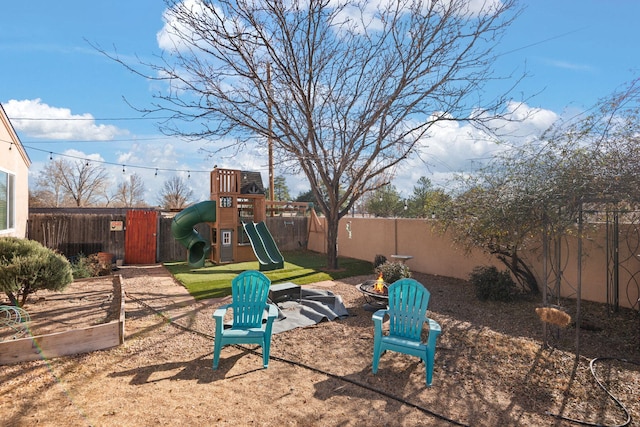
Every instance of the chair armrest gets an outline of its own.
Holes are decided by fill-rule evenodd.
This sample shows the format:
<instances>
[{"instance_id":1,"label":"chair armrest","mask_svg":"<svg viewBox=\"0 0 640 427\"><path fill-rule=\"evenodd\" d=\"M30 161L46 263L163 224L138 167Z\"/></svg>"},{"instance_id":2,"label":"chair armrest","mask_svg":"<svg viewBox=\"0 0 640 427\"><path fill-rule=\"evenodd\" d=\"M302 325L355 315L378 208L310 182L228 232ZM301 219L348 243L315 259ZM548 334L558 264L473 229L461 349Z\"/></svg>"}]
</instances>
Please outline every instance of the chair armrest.
<instances>
[{"instance_id":1,"label":"chair armrest","mask_svg":"<svg viewBox=\"0 0 640 427\"><path fill-rule=\"evenodd\" d=\"M387 313L387 309L380 309L373 313L372 318L374 325L374 343L378 342L379 343L382 336L382 326L384 318Z\"/></svg>"},{"instance_id":2,"label":"chair armrest","mask_svg":"<svg viewBox=\"0 0 640 427\"><path fill-rule=\"evenodd\" d=\"M274 304L269 303L267 304L268 308L268 319L275 319L278 315L278 307Z\"/></svg>"},{"instance_id":3,"label":"chair armrest","mask_svg":"<svg viewBox=\"0 0 640 427\"><path fill-rule=\"evenodd\" d=\"M217 308L214 312L212 316L214 319L219 320L217 319L223 320L221 319L225 316L226 312L231 305L232 304L226 304Z\"/></svg>"},{"instance_id":4,"label":"chair armrest","mask_svg":"<svg viewBox=\"0 0 640 427\"><path fill-rule=\"evenodd\" d=\"M438 322L430 318L426 318L426 323L427 321L429 326L428 343L428 347L435 349L436 343L438 337L441 333L441 327Z\"/></svg>"},{"instance_id":5,"label":"chair armrest","mask_svg":"<svg viewBox=\"0 0 640 427\"><path fill-rule=\"evenodd\" d=\"M439 324L439 323L432 319L428 318L426 318L426 322L428 322L429 326L429 331L432 332L441 333L441 327Z\"/></svg>"},{"instance_id":6,"label":"chair armrest","mask_svg":"<svg viewBox=\"0 0 640 427\"><path fill-rule=\"evenodd\" d=\"M273 323L277 317L278 315L278 309L276 305L268 303L267 305L268 309L267 318L266 324L262 326L264 326L265 334L270 339L272 333L272 329Z\"/></svg>"},{"instance_id":7,"label":"chair armrest","mask_svg":"<svg viewBox=\"0 0 640 427\"><path fill-rule=\"evenodd\" d=\"M373 313L372 318L372 319L375 325L379 323L381 325L388 310L386 309L380 309Z\"/></svg>"},{"instance_id":8,"label":"chair armrest","mask_svg":"<svg viewBox=\"0 0 640 427\"><path fill-rule=\"evenodd\" d=\"M382 331L382 323L384 320L384 318L387 314L387 309L385 308L381 308L381 309L375 312L371 317L373 321L373 323L374 329Z\"/></svg>"}]
</instances>

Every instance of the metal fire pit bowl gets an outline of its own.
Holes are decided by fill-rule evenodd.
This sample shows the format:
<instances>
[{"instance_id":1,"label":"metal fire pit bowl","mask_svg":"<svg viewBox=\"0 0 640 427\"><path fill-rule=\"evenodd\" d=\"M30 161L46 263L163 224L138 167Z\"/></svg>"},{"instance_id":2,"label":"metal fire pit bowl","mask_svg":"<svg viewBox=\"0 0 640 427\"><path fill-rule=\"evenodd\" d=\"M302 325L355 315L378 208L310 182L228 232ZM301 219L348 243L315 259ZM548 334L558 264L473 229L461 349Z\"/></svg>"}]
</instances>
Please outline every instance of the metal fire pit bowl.
<instances>
[{"instance_id":1,"label":"metal fire pit bowl","mask_svg":"<svg viewBox=\"0 0 640 427\"><path fill-rule=\"evenodd\" d=\"M375 292L374 287L376 283L376 280L368 280L364 282L356 285L356 289L362 293L365 299L366 303L364 307L366 311L375 311L382 308L386 308L388 300L388 285L384 282L384 293Z\"/></svg>"}]
</instances>

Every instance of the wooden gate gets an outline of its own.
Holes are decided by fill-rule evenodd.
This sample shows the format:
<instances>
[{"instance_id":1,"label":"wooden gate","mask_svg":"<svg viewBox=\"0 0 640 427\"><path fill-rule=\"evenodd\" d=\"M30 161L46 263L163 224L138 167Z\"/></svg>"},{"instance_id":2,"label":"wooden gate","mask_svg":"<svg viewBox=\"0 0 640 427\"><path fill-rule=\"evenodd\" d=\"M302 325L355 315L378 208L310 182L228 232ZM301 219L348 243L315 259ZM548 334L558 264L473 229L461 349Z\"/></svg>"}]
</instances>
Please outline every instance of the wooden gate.
<instances>
[{"instance_id":1,"label":"wooden gate","mask_svg":"<svg viewBox=\"0 0 640 427\"><path fill-rule=\"evenodd\" d=\"M125 256L124 260L125 264L152 264L156 262L156 244L157 222L157 211L129 210L126 215L125 250Z\"/></svg>"}]
</instances>

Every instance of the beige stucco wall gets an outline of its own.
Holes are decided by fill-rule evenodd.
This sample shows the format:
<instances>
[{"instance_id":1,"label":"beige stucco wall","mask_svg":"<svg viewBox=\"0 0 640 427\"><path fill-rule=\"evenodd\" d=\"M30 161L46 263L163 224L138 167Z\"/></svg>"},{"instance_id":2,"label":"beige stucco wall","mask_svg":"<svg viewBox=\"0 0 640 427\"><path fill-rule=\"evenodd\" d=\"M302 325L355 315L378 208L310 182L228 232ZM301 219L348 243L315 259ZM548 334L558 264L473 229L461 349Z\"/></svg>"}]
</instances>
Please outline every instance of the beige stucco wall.
<instances>
[{"instance_id":1,"label":"beige stucco wall","mask_svg":"<svg viewBox=\"0 0 640 427\"><path fill-rule=\"evenodd\" d=\"M28 173L30 161L11 125L4 111L0 105L0 170L15 175L15 229L0 231L0 236L7 236L26 237L26 231L28 215Z\"/></svg>"},{"instance_id":2,"label":"beige stucco wall","mask_svg":"<svg viewBox=\"0 0 640 427\"><path fill-rule=\"evenodd\" d=\"M462 251L452 246L451 239L432 230L432 220L380 218L360 218L354 217L342 219L339 229L338 250L340 255L366 260L373 261L376 254L380 254L392 260L391 255L409 255L414 257L405 263L414 271L453 277L466 278L475 266L491 264L491 259L480 252L475 252L466 257ZM347 227L351 230L350 234Z\"/></svg>"},{"instance_id":3,"label":"beige stucco wall","mask_svg":"<svg viewBox=\"0 0 640 427\"><path fill-rule=\"evenodd\" d=\"M406 262L412 271L466 279L475 266L493 265L505 269L499 261L478 251L467 254L459 248L454 247L449 237L433 230L432 220L346 217L339 222L338 253L342 256L371 261L378 253L388 258L394 254L414 256ZM603 225L588 231L588 238L583 239L583 256L581 268L581 299L598 302L607 302L607 288L606 233ZM618 293L620 306L637 308L640 285L634 280L637 275L640 282L640 262L635 253L640 246L632 241L629 245L620 243L620 260L624 262L621 267ZM577 239L569 237L563 243L560 259L563 280L560 288L562 296L576 297L578 290L578 278ZM308 248L325 254L324 218L311 218ZM533 267L539 283L543 283L543 264L541 251L539 247L522 254ZM556 260L554 256L548 258Z\"/></svg>"}]
</instances>

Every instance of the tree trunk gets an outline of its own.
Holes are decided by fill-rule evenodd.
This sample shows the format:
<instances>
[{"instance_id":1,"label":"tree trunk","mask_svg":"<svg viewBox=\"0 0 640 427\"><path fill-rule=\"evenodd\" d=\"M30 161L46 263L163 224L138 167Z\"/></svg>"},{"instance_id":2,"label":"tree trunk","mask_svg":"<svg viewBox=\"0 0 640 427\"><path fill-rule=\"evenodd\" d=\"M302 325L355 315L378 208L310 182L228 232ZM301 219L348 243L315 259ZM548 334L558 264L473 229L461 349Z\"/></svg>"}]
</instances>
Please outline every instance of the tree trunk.
<instances>
[{"instance_id":1,"label":"tree trunk","mask_svg":"<svg viewBox=\"0 0 640 427\"><path fill-rule=\"evenodd\" d=\"M338 261L338 245L337 241L338 239L339 217L331 215L326 217L327 235L327 268L330 270L336 270L339 268Z\"/></svg>"},{"instance_id":2,"label":"tree trunk","mask_svg":"<svg viewBox=\"0 0 640 427\"><path fill-rule=\"evenodd\" d=\"M8 297L10 301L13 306L20 307L20 306L16 297L13 293L9 292L5 292Z\"/></svg>"},{"instance_id":3,"label":"tree trunk","mask_svg":"<svg viewBox=\"0 0 640 427\"><path fill-rule=\"evenodd\" d=\"M516 255L497 252L492 252L508 269L513 275L520 285L527 291L531 293L538 293L539 289L537 281L534 274L528 267L523 260Z\"/></svg>"}]
</instances>

